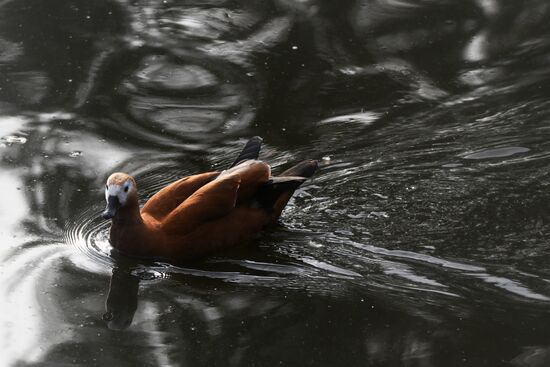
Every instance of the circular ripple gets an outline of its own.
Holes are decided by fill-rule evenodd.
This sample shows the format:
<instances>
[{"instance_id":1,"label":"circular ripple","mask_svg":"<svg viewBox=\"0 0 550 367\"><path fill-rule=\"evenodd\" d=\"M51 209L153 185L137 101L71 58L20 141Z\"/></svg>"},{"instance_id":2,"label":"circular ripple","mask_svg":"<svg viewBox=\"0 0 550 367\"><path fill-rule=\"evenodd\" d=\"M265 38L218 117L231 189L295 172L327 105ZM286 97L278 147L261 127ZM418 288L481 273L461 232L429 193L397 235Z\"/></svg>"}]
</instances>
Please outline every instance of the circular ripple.
<instances>
[{"instance_id":1,"label":"circular ripple","mask_svg":"<svg viewBox=\"0 0 550 367\"><path fill-rule=\"evenodd\" d=\"M247 70L233 63L198 52L186 54L182 52L177 53L157 48L143 47L138 49L130 49L117 52L111 56L102 70L106 73L96 76L100 79L95 90L94 100L102 105L93 109L108 114L102 123L107 124L112 137L116 130L127 139L130 137L150 143L156 143L165 147L186 140L205 142L216 140L223 134L239 132L250 125L261 102L262 96L256 79L247 75Z\"/></svg>"},{"instance_id":2,"label":"circular ripple","mask_svg":"<svg viewBox=\"0 0 550 367\"><path fill-rule=\"evenodd\" d=\"M84 210L70 222L68 222L64 235L66 242L76 247L80 252L84 254L95 263L111 267L113 264L113 260L110 255L111 245L110 247L108 236L110 224L101 218L101 209L95 205Z\"/></svg>"}]
</instances>

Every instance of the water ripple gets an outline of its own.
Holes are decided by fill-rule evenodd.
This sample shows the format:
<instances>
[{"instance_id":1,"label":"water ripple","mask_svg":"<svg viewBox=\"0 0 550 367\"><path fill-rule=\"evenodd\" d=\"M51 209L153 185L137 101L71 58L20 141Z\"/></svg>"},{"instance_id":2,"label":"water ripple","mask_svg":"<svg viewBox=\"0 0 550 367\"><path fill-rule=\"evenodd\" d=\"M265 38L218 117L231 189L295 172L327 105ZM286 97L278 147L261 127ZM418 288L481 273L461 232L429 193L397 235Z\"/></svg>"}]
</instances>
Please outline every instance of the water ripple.
<instances>
[{"instance_id":1,"label":"water ripple","mask_svg":"<svg viewBox=\"0 0 550 367\"><path fill-rule=\"evenodd\" d=\"M111 247L108 238L108 230L110 226L108 222L101 218L101 209L98 207L90 207L85 209L77 216L67 223L64 233L65 241L74 246L82 253L86 255L93 263L105 267L109 267L113 265L113 261L110 255Z\"/></svg>"},{"instance_id":2,"label":"water ripple","mask_svg":"<svg viewBox=\"0 0 550 367\"><path fill-rule=\"evenodd\" d=\"M123 118L116 127L126 134L134 134L140 138L146 137L150 141L154 133L158 136L159 142L170 136L205 141L212 140L215 134L240 130L249 125L260 102L260 95L252 81L242 69L221 59L212 58L205 55L178 55L165 51L153 49L133 55L136 65L134 69L122 71L125 77L112 86L117 92L111 112L112 118L119 120ZM100 91L105 90L112 81L106 81Z\"/></svg>"}]
</instances>

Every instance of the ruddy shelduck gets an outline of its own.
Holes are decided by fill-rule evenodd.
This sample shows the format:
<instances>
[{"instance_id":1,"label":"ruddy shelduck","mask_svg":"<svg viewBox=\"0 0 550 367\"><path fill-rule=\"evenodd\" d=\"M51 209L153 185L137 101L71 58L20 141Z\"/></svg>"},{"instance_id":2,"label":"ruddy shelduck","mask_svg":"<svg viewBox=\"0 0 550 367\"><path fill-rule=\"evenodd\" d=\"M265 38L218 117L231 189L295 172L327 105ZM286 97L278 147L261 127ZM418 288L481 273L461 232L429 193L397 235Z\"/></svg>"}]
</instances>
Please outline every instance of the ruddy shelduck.
<instances>
[{"instance_id":1,"label":"ruddy shelduck","mask_svg":"<svg viewBox=\"0 0 550 367\"><path fill-rule=\"evenodd\" d=\"M240 244L256 235L267 225L276 221L294 192L310 176L317 170L317 162L313 160L304 161L275 177L271 176L271 166L257 159L263 140L259 137L254 137L248 141L241 153L229 169L221 172L215 171L198 174L182 178L168 185L152 196L140 210L138 202L137 184L133 177L125 173L114 173L108 178L105 189L107 206L103 214L103 218L112 220L110 232L110 242L113 247L126 255L155 259L168 259L180 261L194 260L214 253L219 250Z\"/></svg>"}]
</instances>

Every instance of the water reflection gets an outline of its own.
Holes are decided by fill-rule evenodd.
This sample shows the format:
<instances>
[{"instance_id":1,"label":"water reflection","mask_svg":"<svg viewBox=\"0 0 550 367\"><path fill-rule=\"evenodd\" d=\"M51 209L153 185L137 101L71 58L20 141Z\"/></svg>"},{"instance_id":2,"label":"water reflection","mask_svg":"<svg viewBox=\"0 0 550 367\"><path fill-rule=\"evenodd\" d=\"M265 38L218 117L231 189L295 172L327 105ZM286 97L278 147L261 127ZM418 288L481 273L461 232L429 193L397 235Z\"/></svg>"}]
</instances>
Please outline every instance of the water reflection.
<instances>
[{"instance_id":1,"label":"water reflection","mask_svg":"<svg viewBox=\"0 0 550 367\"><path fill-rule=\"evenodd\" d=\"M130 267L126 264L117 264L112 272L106 304L106 309L103 318L109 328L115 330L121 330L130 326L138 306L139 277L133 274Z\"/></svg>"},{"instance_id":2,"label":"water reflection","mask_svg":"<svg viewBox=\"0 0 550 367\"><path fill-rule=\"evenodd\" d=\"M39 237L23 230L21 224L29 219L30 210L27 206L24 191L25 185L18 177L22 174L16 170L4 168L0 175L0 191L5 195L0 212L0 241L2 245L0 251L0 271L2 278L0 285L0 296L3 300L0 310L1 339L0 343L3 351L0 357L0 364L8 366L19 360L38 361L57 343L66 341L66 332L50 336L49 325L58 321L59 314L51 304L56 293L50 282L51 278L51 270L55 269L56 263L66 255L66 248L58 242L44 245ZM47 322L42 310L49 310Z\"/></svg>"},{"instance_id":3,"label":"water reflection","mask_svg":"<svg viewBox=\"0 0 550 367\"><path fill-rule=\"evenodd\" d=\"M126 112L145 129L153 129L164 135L184 134L188 138L200 139L204 141L215 138L215 133L248 125L253 115L253 108L257 103L248 86L251 78L243 78L233 71L232 65L224 65L215 60L208 61L205 55L198 57L197 61L190 59L181 59L173 56L152 54L142 58L132 77L122 81L118 88L119 94L127 103ZM208 65L209 70L197 64Z\"/></svg>"}]
</instances>

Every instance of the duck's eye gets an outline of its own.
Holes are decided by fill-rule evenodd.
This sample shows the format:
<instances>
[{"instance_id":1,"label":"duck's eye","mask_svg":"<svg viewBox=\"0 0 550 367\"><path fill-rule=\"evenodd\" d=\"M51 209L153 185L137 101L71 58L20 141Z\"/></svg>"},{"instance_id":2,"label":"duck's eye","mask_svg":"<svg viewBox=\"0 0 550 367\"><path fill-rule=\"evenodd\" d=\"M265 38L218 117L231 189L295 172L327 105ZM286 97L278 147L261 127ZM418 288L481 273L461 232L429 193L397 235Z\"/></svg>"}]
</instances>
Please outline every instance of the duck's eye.
<instances>
[{"instance_id":1,"label":"duck's eye","mask_svg":"<svg viewBox=\"0 0 550 367\"><path fill-rule=\"evenodd\" d=\"M129 188L130 187L126 186L124 188L124 192L128 192Z\"/></svg>"}]
</instances>

